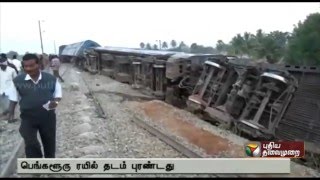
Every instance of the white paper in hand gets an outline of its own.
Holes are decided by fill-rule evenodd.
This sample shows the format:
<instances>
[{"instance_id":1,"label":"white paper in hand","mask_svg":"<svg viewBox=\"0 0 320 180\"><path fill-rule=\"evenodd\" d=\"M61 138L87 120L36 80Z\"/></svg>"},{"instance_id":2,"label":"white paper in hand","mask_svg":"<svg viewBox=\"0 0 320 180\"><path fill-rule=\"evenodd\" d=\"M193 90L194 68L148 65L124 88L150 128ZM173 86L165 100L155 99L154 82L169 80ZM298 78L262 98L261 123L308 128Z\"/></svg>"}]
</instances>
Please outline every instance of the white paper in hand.
<instances>
[{"instance_id":1,"label":"white paper in hand","mask_svg":"<svg viewBox=\"0 0 320 180\"><path fill-rule=\"evenodd\" d=\"M49 107L50 101L47 102L47 103L43 105L43 106L47 111L55 109L55 108L50 109Z\"/></svg>"}]
</instances>

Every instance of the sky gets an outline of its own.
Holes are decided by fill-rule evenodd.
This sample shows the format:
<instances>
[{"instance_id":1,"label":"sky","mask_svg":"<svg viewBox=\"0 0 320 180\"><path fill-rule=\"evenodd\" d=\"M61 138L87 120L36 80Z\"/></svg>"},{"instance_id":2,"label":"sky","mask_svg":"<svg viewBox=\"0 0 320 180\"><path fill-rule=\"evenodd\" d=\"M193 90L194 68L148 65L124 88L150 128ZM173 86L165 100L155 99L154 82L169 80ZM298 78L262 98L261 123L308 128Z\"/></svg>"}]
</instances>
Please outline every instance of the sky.
<instances>
[{"instance_id":1,"label":"sky","mask_svg":"<svg viewBox=\"0 0 320 180\"><path fill-rule=\"evenodd\" d=\"M277 30L291 32L296 24L300 21L304 21L310 13L320 12L320 3L213 3L157 3L153 2L147 3L104 3L0 3L0 52L8 52L12 49L20 54L27 52L41 53L41 46L39 26L39 20L40 20L43 48L45 53L58 53L59 46L78 42L90 39L98 43L102 46L107 46L128 47L137 48L141 42L159 45L158 40L170 42L173 39L179 43L183 41L188 45L195 43L207 46L211 46L215 47L216 43L220 39L227 43L237 34L246 32L255 33L258 29L262 29L266 33Z\"/></svg>"}]
</instances>

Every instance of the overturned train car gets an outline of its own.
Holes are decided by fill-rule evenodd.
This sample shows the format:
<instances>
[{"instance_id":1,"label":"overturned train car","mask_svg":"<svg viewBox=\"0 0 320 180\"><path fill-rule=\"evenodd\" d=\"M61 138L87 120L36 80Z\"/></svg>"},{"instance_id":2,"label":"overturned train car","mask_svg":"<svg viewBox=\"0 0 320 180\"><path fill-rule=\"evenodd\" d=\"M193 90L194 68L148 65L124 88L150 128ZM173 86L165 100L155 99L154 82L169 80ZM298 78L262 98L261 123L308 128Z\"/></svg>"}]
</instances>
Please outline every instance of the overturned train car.
<instances>
[{"instance_id":1,"label":"overturned train car","mask_svg":"<svg viewBox=\"0 0 320 180\"><path fill-rule=\"evenodd\" d=\"M319 154L320 130L319 131L320 119L320 71L319 67L313 67L282 65L275 65L260 63L251 63L255 61L247 59L238 59L236 60L220 61L216 60L212 61L206 61L204 65L204 69L194 89L192 94L187 101L188 106L191 111L202 113L207 120L217 123L232 130L239 135L245 135L258 140L272 139L285 140L301 140L306 142L308 152Z\"/></svg>"},{"instance_id":2,"label":"overturned train car","mask_svg":"<svg viewBox=\"0 0 320 180\"><path fill-rule=\"evenodd\" d=\"M71 62L75 63L78 67L84 68L85 66L86 57L84 56L86 55L85 53L88 49L96 47L100 47L101 46L97 43L91 40L87 40L83 41L67 45L64 45L63 49L62 47L61 50L61 54L59 51L59 55L62 62Z\"/></svg>"},{"instance_id":3,"label":"overturned train car","mask_svg":"<svg viewBox=\"0 0 320 180\"><path fill-rule=\"evenodd\" d=\"M149 50L143 50L126 48L108 47L97 47L99 48L94 48L93 52L97 58L95 60L91 57L91 61L98 61L92 64L97 64L96 69L99 73L113 78L118 81L125 83L131 84L133 88L135 88L143 90L147 93L154 95L159 98L163 100L166 85L165 80L165 73L166 69L165 62L170 56L174 54L173 52L161 52Z\"/></svg>"},{"instance_id":4,"label":"overturned train car","mask_svg":"<svg viewBox=\"0 0 320 180\"><path fill-rule=\"evenodd\" d=\"M148 92L169 103L178 106L187 106L190 111L202 114L204 118L228 128L240 135L248 135L257 140L269 139L290 140L301 140L306 142L308 152L319 154L320 131L318 127L320 127L320 67L289 66L285 65L274 65L263 63L257 63L253 60L220 55L204 54L192 54L168 51L158 51L109 47L96 47L88 50L86 57L86 67L92 72L97 72L111 77L121 82L130 83L132 87Z\"/></svg>"},{"instance_id":5,"label":"overturned train car","mask_svg":"<svg viewBox=\"0 0 320 180\"><path fill-rule=\"evenodd\" d=\"M134 49L113 47L99 47L91 49L86 58L90 61L90 66L91 70L109 76L121 82L132 84L132 88L138 88L150 93L158 98L174 104L184 104L191 93L201 73L203 62L211 58L225 58L224 56L220 56L209 54L191 54L178 52ZM95 66L92 70L92 64Z\"/></svg>"}]
</instances>

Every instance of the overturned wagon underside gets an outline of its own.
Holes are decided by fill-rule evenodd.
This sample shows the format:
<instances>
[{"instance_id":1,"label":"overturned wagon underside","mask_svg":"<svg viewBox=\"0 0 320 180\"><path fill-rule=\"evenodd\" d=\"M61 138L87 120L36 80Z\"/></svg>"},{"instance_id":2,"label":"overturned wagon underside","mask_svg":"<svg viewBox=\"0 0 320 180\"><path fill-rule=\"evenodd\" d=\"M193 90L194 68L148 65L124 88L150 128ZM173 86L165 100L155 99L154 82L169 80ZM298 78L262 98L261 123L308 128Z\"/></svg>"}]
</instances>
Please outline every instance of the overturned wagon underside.
<instances>
[{"instance_id":1,"label":"overturned wagon underside","mask_svg":"<svg viewBox=\"0 0 320 180\"><path fill-rule=\"evenodd\" d=\"M233 61L219 60L221 61L209 60L203 64L203 69L193 90L186 103L192 108L221 122L226 122L236 133L243 132L257 138L269 138L284 140L301 140L312 143L316 145L320 143L320 70L312 67L288 67L281 65L273 65L249 64L245 63L236 64L242 61L238 59ZM180 95L175 93L167 93L173 88L173 82L177 78L167 78L180 73L182 65L180 61L177 63L168 63L168 58L175 53L142 52L135 50L130 50L126 51L115 48L95 48L101 62L100 70L102 71L107 69L112 70L112 76L119 81L125 81L117 76L126 74L125 79L130 79L129 83L135 88L147 90L161 99L167 98L169 94L175 98ZM179 72L171 72L176 64L178 68ZM106 58L107 53L110 57Z\"/></svg>"},{"instance_id":2,"label":"overturned wagon underside","mask_svg":"<svg viewBox=\"0 0 320 180\"><path fill-rule=\"evenodd\" d=\"M296 91L289 107L283 118L280 122L276 132L276 136L280 139L297 140L303 140L307 142L312 143L319 144L320 140L320 77L319 79L320 72L315 70L313 71L309 71L301 69L289 69L289 72L295 76L299 80L299 85ZM313 148L309 150L320 151Z\"/></svg>"},{"instance_id":3,"label":"overturned wagon underside","mask_svg":"<svg viewBox=\"0 0 320 180\"><path fill-rule=\"evenodd\" d=\"M215 122L227 124L227 128L231 128L240 135L244 133L256 139L302 140L312 145L311 147L318 147L320 140L320 77L320 70L314 67L300 67L265 65L246 66L238 67L234 63L225 64L218 62L207 62L192 95L188 98L188 108L194 112L202 112L208 120ZM318 148L307 148L306 148L319 153ZM233 72L237 72L233 76Z\"/></svg>"}]
</instances>

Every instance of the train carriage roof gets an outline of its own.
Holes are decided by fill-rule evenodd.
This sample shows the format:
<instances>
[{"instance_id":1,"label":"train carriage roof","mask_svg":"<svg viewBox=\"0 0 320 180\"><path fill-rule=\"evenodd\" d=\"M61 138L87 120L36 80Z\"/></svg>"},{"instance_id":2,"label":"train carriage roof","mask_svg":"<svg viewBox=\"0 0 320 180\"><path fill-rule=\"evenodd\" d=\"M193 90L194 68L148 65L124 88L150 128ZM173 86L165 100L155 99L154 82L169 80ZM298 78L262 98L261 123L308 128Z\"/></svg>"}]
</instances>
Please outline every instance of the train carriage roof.
<instances>
[{"instance_id":1,"label":"train carriage roof","mask_svg":"<svg viewBox=\"0 0 320 180\"><path fill-rule=\"evenodd\" d=\"M83 56L83 54L84 50L89 49L87 48L97 47L101 46L97 43L91 40L87 40L80 42L71 44L66 46L63 50L61 54L61 55L72 56Z\"/></svg>"},{"instance_id":2,"label":"train carriage roof","mask_svg":"<svg viewBox=\"0 0 320 180\"><path fill-rule=\"evenodd\" d=\"M98 47L94 48L97 52L114 54L115 55L123 55L142 56L151 56L167 58L173 55L181 52L168 51L156 50L148 50L131 48L115 47L105 46L107 47Z\"/></svg>"},{"instance_id":3,"label":"train carriage roof","mask_svg":"<svg viewBox=\"0 0 320 180\"><path fill-rule=\"evenodd\" d=\"M186 53L178 53L180 54L176 54L171 57L171 58L175 59L179 59L180 58L185 59L195 57L226 57L226 56L218 54L202 54Z\"/></svg>"},{"instance_id":4,"label":"train carriage roof","mask_svg":"<svg viewBox=\"0 0 320 180\"><path fill-rule=\"evenodd\" d=\"M171 56L168 60L170 62L177 62L183 60L183 59L196 60L195 62L200 63L201 63L205 60L209 60L209 61L214 59L218 59L223 60L223 59L227 61L230 60L235 60L238 58L234 56L228 56L220 54L199 54L185 53L181 53L179 54L175 54Z\"/></svg>"},{"instance_id":5,"label":"train carriage roof","mask_svg":"<svg viewBox=\"0 0 320 180\"><path fill-rule=\"evenodd\" d=\"M221 55L209 54L197 54L181 52L174 51L154 50L148 50L135 48L115 47L106 46L104 47L98 47L94 48L95 50L96 51L102 53L108 53L116 55L122 55L127 56L125 55L140 56L152 56L165 58L176 59L181 59L179 58L185 59L193 57L202 57L219 56Z\"/></svg>"}]
</instances>

